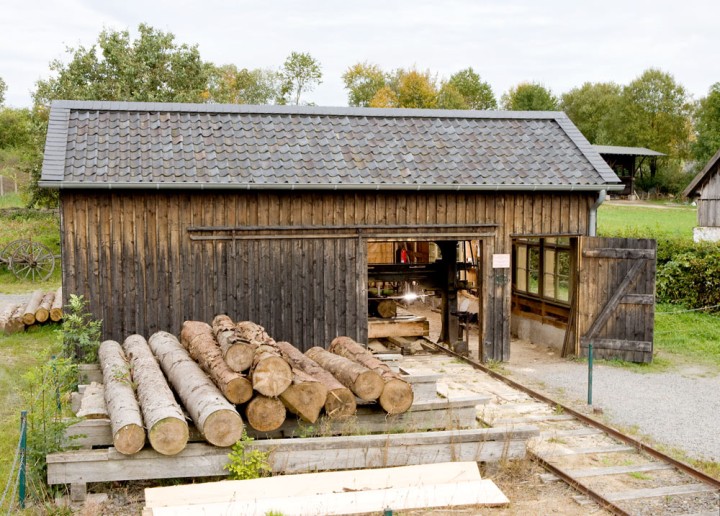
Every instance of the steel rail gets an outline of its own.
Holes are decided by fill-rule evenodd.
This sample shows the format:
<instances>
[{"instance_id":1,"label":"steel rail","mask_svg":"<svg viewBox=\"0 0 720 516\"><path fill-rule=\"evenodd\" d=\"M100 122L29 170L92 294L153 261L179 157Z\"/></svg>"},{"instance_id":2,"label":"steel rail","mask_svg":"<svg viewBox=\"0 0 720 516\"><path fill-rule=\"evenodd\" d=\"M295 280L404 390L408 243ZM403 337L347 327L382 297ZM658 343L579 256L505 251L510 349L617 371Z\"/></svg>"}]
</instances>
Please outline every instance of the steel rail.
<instances>
[{"instance_id":1,"label":"steel rail","mask_svg":"<svg viewBox=\"0 0 720 516\"><path fill-rule=\"evenodd\" d=\"M546 469L561 479L573 488L592 499L602 507L617 516L631 516L629 513L605 498L601 494L575 479L564 471L549 462L533 452L529 452L533 459Z\"/></svg>"},{"instance_id":2,"label":"steel rail","mask_svg":"<svg viewBox=\"0 0 720 516\"><path fill-rule=\"evenodd\" d=\"M521 384L490 369L486 366L469 358L459 354L444 346L430 341L438 349L456 358L463 360L474 368L482 371L490 376L507 384L541 401L561 408L564 412L572 415L584 423L597 428L617 439L659 460L669 463L679 470L695 478L720 490L720 480L699 471L688 464L673 458L617 430L583 414Z\"/></svg>"}]
</instances>

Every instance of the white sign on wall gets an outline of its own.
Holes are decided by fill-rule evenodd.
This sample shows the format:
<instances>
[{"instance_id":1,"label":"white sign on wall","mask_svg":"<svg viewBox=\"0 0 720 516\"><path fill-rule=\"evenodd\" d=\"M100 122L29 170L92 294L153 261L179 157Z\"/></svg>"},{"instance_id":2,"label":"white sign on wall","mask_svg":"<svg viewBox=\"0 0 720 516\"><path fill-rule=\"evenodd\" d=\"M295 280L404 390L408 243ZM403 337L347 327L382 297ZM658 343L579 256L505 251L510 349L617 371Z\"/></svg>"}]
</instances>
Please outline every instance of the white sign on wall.
<instances>
[{"instance_id":1,"label":"white sign on wall","mask_svg":"<svg viewBox=\"0 0 720 516\"><path fill-rule=\"evenodd\" d=\"M492 254L492 267L496 269L499 268L509 268L511 259L509 254Z\"/></svg>"}]
</instances>

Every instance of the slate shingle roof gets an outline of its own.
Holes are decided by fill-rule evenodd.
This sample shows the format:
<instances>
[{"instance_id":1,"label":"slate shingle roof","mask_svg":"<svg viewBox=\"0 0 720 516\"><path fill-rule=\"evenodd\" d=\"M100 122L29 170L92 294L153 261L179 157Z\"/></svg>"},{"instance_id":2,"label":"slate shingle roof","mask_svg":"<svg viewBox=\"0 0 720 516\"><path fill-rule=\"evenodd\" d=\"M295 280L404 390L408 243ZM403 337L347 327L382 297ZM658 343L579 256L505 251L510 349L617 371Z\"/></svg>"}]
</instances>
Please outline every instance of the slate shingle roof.
<instances>
[{"instance_id":1,"label":"slate shingle roof","mask_svg":"<svg viewBox=\"0 0 720 516\"><path fill-rule=\"evenodd\" d=\"M53 187L168 187L172 186L242 188L376 188L579 189L598 190L620 181L563 113L543 113L334 108L124 103L59 101L52 106L41 185Z\"/></svg>"}]
</instances>

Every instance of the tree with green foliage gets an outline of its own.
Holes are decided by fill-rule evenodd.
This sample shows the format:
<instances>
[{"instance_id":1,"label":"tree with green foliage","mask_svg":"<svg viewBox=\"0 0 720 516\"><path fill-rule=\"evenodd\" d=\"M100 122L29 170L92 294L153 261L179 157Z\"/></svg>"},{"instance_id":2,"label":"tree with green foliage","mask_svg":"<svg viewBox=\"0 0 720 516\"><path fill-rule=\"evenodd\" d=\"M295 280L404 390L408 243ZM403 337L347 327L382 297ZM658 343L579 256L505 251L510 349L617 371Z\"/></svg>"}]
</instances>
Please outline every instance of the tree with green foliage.
<instances>
[{"instance_id":1,"label":"tree with green foliage","mask_svg":"<svg viewBox=\"0 0 720 516\"><path fill-rule=\"evenodd\" d=\"M444 82L441 87L437 95L437 107L441 109L468 109L468 105L464 97L457 88L448 82Z\"/></svg>"},{"instance_id":2,"label":"tree with green foliage","mask_svg":"<svg viewBox=\"0 0 720 516\"><path fill-rule=\"evenodd\" d=\"M281 68L279 73L280 81L280 94L278 100L278 104L285 104L292 103L296 105L300 105L300 100L303 93L312 91L316 86L322 82L322 72L320 63L308 53L291 52Z\"/></svg>"},{"instance_id":3,"label":"tree with green foliage","mask_svg":"<svg viewBox=\"0 0 720 516\"><path fill-rule=\"evenodd\" d=\"M568 116L583 134L591 143L609 145L616 143L616 125L615 121L618 117L621 104L622 87L612 82L606 83L594 83L586 82L581 87L577 87L562 95L560 107Z\"/></svg>"},{"instance_id":4,"label":"tree with green foliage","mask_svg":"<svg viewBox=\"0 0 720 516\"><path fill-rule=\"evenodd\" d=\"M27 183L32 169L41 159L40 150L43 144L38 141L38 130L32 112L26 109L0 108L0 175L13 181L15 192L18 193L18 184Z\"/></svg>"},{"instance_id":5,"label":"tree with green foliage","mask_svg":"<svg viewBox=\"0 0 720 516\"><path fill-rule=\"evenodd\" d=\"M549 89L538 83L522 83L512 87L505 93L501 96L501 104L504 110L521 111L557 111L559 108L559 102Z\"/></svg>"},{"instance_id":6,"label":"tree with green foliage","mask_svg":"<svg viewBox=\"0 0 720 516\"><path fill-rule=\"evenodd\" d=\"M386 85L386 78L384 73L377 65L364 62L362 63L357 63L346 70L342 77L346 90L348 90L348 105L356 107L369 107L372 100L379 90Z\"/></svg>"},{"instance_id":7,"label":"tree with green foliage","mask_svg":"<svg viewBox=\"0 0 720 516\"><path fill-rule=\"evenodd\" d=\"M219 103L242 104L270 104L278 97L278 74L270 70L244 68L239 70L234 64L220 66L213 66L210 73L210 80L208 101Z\"/></svg>"},{"instance_id":8,"label":"tree with green foliage","mask_svg":"<svg viewBox=\"0 0 720 516\"><path fill-rule=\"evenodd\" d=\"M487 82L482 81L479 75L474 71L472 67L454 73L447 82L446 85L455 89L461 96L464 102L464 106L460 109L487 110L497 109L497 102L491 87ZM455 95L450 92L449 96Z\"/></svg>"},{"instance_id":9,"label":"tree with green foliage","mask_svg":"<svg viewBox=\"0 0 720 516\"><path fill-rule=\"evenodd\" d=\"M197 45L176 44L174 35L153 28L141 23L138 28L139 38L132 40L128 30L122 31L106 29L101 32L96 43L89 47L67 48L71 58L67 64L59 60L51 61L50 68L56 76L38 81L34 97L36 104L47 105L54 99L141 101L156 102L203 102L208 96L207 86L211 67L201 59Z\"/></svg>"},{"instance_id":10,"label":"tree with green foliage","mask_svg":"<svg viewBox=\"0 0 720 516\"><path fill-rule=\"evenodd\" d=\"M0 105L4 104L5 98L5 94L7 90L7 86L4 80L0 76Z\"/></svg>"},{"instance_id":11,"label":"tree with green foliage","mask_svg":"<svg viewBox=\"0 0 720 516\"><path fill-rule=\"evenodd\" d=\"M720 149L720 82L712 84L707 96L701 99L697 104L695 112L695 125L696 139L692 145L692 155L696 162L696 167L700 170Z\"/></svg>"},{"instance_id":12,"label":"tree with green foliage","mask_svg":"<svg viewBox=\"0 0 720 516\"><path fill-rule=\"evenodd\" d=\"M650 148L676 158L685 158L688 154L691 129L691 119L692 107L687 93L683 86L676 82L672 74L650 68L623 88L620 110L621 118L618 129L619 136L622 140L620 144L625 145Z\"/></svg>"}]
</instances>

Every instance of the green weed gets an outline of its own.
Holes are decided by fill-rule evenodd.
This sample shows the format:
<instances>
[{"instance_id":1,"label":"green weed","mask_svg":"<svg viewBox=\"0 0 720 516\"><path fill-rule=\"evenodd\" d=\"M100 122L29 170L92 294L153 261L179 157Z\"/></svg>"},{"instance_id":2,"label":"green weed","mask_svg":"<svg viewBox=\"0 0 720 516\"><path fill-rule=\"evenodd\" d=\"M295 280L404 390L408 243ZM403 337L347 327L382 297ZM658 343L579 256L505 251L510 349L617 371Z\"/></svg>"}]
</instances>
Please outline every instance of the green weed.
<instances>
[{"instance_id":1,"label":"green weed","mask_svg":"<svg viewBox=\"0 0 720 516\"><path fill-rule=\"evenodd\" d=\"M247 447L253 440L244 430L241 439L233 445L232 450L228 457L230 462L224 466L225 470L229 471L229 478L233 480L242 480L258 478L269 476L271 472L271 468L268 461L269 457L269 453L258 450L248 450Z\"/></svg>"}]
</instances>

